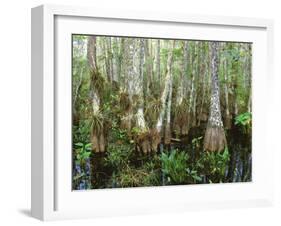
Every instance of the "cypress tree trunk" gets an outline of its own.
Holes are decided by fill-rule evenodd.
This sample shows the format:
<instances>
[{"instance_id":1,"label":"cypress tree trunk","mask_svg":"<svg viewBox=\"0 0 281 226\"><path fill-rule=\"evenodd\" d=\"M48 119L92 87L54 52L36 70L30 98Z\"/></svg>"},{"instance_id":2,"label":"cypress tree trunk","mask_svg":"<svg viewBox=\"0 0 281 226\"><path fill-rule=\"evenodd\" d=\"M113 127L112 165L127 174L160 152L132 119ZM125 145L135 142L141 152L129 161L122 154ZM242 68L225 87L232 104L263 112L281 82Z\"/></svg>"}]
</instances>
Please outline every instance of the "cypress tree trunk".
<instances>
[{"instance_id":1,"label":"cypress tree trunk","mask_svg":"<svg viewBox=\"0 0 281 226\"><path fill-rule=\"evenodd\" d=\"M103 86L104 81L99 71L97 66L96 55L96 37L94 36L89 36L88 38L87 53L88 62L90 69L91 76L90 95L92 102L92 104L93 120L98 119L96 118L100 116L100 111L101 94ZM92 147L93 151L98 152L104 152L105 150L105 142L103 129L103 125L97 125L96 123L92 123L91 135Z\"/></svg>"},{"instance_id":2,"label":"cypress tree trunk","mask_svg":"<svg viewBox=\"0 0 281 226\"><path fill-rule=\"evenodd\" d=\"M208 67L208 63L207 65L208 59L208 55L206 50L207 44L206 46L206 42L202 43L203 49L201 53L201 63L200 74L202 77L202 86L201 88L202 92L201 102L200 106L198 124L196 125L200 126L201 122L206 122L207 120L207 116L205 108L206 97L208 82L208 72L209 74Z\"/></svg>"},{"instance_id":3,"label":"cypress tree trunk","mask_svg":"<svg viewBox=\"0 0 281 226\"><path fill-rule=\"evenodd\" d=\"M144 40L142 39L140 39L139 44L139 69L138 74L135 76L134 81L135 79L134 90L134 94L138 96L137 110L136 119L136 126L140 128L143 131L147 130L146 129L146 125L144 117L144 110L143 91L143 77L144 57ZM135 62L137 62L136 58L132 60ZM138 45L136 47L138 50Z\"/></svg>"},{"instance_id":4,"label":"cypress tree trunk","mask_svg":"<svg viewBox=\"0 0 281 226\"><path fill-rule=\"evenodd\" d=\"M123 92L120 99L120 105L123 106L123 115L121 119L121 123L120 128L125 129L130 133L132 127L133 109L132 107L133 103L132 97L133 95L132 89L133 91L133 80L135 76L135 72L133 61L135 48L134 47L134 39L130 38L124 38L124 42L122 44L122 48L124 52L122 59L122 76L121 82L122 80L124 85L122 88Z\"/></svg>"},{"instance_id":5,"label":"cypress tree trunk","mask_svg":"<svg viewBox=\"0 0 281 226\"><path fill-rule=\"evenodd\" d=\"M183 95L185 98L185 103L188 104L187 101L189 99L187 99L189 92L189 87L190 83L189 78L189 66L190 68L189 59L189 41L185 41L184 43L183 62L184 71L183 72ZM189 111L188 106L187 104L183 117L183 121L181 129L181 134L185 135L188 134L189 128L188 122L189 120Z\"/></svg>"},{"instance_id":6,"label":"cypress tree trunk","mask_svg":"<svg viewBox=\"0 0 281 226\"><path fill-rule=\"evenodd\" d=\"M230 129L231 127L231 117L229 107L229 96L228 85L229 81L228 77L228 61L226 57L225 57L223 61L224 80L225 82L224 86L225 102L225 125L227 129Z\"/></svg>"},{"instance_id":7,"label":"cypress tree trunk","mask_svg":"<svg viewBox=\"0 0 281 226\"><path fill-rule=\"evenodd\" d=\"M208 123L204 139L204 149L208 151L219 151L223 150L226 145L226 139L221 116L220 103L220 91L218 77L218 47L219 43L217 42L212 42L211 45L211 67L212 85L212 89L210 105L210 112L209 116Z\"/></svg>"},{"instance_id":8,"label":"cypress tree trunk","mask_svg":"<svg viewBox=\"0 0 281 226\"><path fill-rule=\"evenodd\" d=\"M156 67L156 72L158 81L162 80L161 79L161 75L160 64L160 39L158 39L157 42L157 47L156 62L157 60Z\"/></svg>"},{"instance_id":9,"label":"cypress tree trunk","mask_svg":"<svg viewBox=\"0 0 281 226\"><path fill-rule=\"evenodd\" d=\"M173 123L173 130L177 132L178 134L182 135L186 135L188 132L188 107L186 101L188 83L187 78L187 73L188 61L187 63L188 57L187 58L188 48L188 41L185 41L180 44L182 44L182 48L183 54L180 64L180 75L179 82L177 90L175 106L176 109L174 118Z\"/></svg>"},{"instance_id":10,"label":"cypress tree trunk","mask_svg":"<svg viewBox=\"0 0 281 226\"><path fill-rule=\"evenodd\" d=\"M166 106L166 102L170 92L170 89L172 89L172 74L171 67L173 59L172 55L172 51L174 47L175 41L173 41L172 46L171 46L168 54L167 65L166 75L164 81L164 89L161 96L161 109L157 122L156 128L159 133L162 131L164 117L165 115Z\"/></svg>"}]
</instances>

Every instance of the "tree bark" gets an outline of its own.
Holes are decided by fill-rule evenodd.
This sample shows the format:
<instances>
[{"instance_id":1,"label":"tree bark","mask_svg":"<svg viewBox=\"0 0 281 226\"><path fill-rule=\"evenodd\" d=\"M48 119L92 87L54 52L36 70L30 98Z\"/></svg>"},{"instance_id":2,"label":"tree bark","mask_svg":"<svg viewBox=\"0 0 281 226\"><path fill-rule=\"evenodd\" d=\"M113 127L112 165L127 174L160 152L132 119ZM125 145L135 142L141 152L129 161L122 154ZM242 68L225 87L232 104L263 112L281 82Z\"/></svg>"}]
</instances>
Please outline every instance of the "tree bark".
<instances>
[{"instance_id":1,"label":"tree bark","mask_svg":"<svg viewBox=\"0 0 281 226\"><path fill-rule=\"evenodd\" d=\"M223 62L224 82L225 80L224 86L225 102L225 123L226 129L230 129L231 127L231 119L229 107L229 99L228 82L229 84L228 77L228 61L226 57L225 56Z\"/></svg>"},{"instance_id":2,"label":"tree bark","mask_svg":"<svg viewBox=\"0 0 281 226\"><path fill-rule=\"evenodd\" d=\"M172 89L172 72L171 68L173 59L173 55L172 52L174 48L175 42L176 41L173 41L169 49L167 64L166 75L164 79L164 89L161 96L161 110L157 121L156 128L159 134L160 133L161 133L163 125L163 122L165 114L166 106L166 102L170 92L170 89Z\"/></svg>"},{"instance_id":3,"label":"tree bark","mask_svg":"<svg viewBox=\"0 0 281 226\"><path fill-rule=\"evenodd\" d=\"M96 53L96 37L94 36L89 36L88 38L87 53L88 62L90 69L91 76L90 95L92 102L92 107L93 115L97 115L96 116L100 114L99 109L100 111L100 100L101 92L100 88L102 87L97 87L97 81L102 81L102 79L97 66ZM91 135L92 147L93 151L96 152L104 152L105 150L105 142L103 130L103 126L100 127L102 128L96 128L92 127Z\"/></svg>"},{"instance_id":4,"label":"tree bark","mask_svg":"<svg viewBox=\"0 0 281 226\"><path fill-rule=\"evenodd\" d=\"M204 149L208 151L219 151L223 150L226 145L226 139L221 116L220 103L220 91L218 77L218 49L219 43L217 42L212 42L211 45L211 55L212 53L211 62L211 67L212 85L212 89L210 105L210 113L207 127L204 139Z\"/></svg>"},{"instance_id":5,"label":"tree bark","mask_svg":"<svg viewBox=\"0 0 281 226\"><path fill-rule=\"evenodd\" d=\"M186 102L183 101L186 100L188 83L187 77L188 65L188 41L184 41L183 43L182 41L182 46L183 56L180 65L180 74L179 83L177 91L175 107L176 109L174 118L173 123L173 130L175 130L178 134L182 135L186 135L188 132L188 110Z\"/></svg>"},{"instance_id":6,"label":"tree bark","mask_svg":"<svg viewBox=\"0 0 281 226\"><path fill-rule=\"evenodd\" d=\"M157 47L156 62L157 60L156 66L156 70L157 78L160 84L161 76L160 60L160 46L161 48L160 43L160 39L158 39L157 42Z\"/></svg>"},{"instance_id":7,"label":"tree bark","mask_svg":"<svg viewBox=\"0 0 281 226\"><path fill-rule=\"evenodd\" d=\"M202 93L200 109L199 113L198 126L200 126L201 122L203 122L207 121L207 116L205 108L205 103L207 90L208 80L208 67L207 63L208 55L206 51L206 43L205 41L202 45L203 50L201 53L201 65L200 74L202 77L202 88L201 86Z\"/></svg>"}]
</instances>

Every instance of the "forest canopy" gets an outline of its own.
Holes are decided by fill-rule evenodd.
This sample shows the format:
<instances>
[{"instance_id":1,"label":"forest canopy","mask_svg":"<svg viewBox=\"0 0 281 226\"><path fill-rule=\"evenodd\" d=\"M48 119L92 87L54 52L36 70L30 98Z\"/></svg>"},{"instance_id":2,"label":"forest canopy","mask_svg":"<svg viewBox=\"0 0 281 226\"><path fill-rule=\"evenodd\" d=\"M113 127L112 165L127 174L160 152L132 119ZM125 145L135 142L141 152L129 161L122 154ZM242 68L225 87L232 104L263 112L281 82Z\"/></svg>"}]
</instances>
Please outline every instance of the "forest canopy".
<instances>
[{"instance_id":1,"label":"forest canopy","mask_svg":"<svg viewBox=\"0 0 281 226\"><path fill-rule=\"evenodd\" d=\"M190 184L239 182L251 181L251 79L252 43L206 41L194 40L176 40L143 38L72 35L72 94L73 178L72 189L77 190L107 188Z\"/></svg>"}]
</instances>

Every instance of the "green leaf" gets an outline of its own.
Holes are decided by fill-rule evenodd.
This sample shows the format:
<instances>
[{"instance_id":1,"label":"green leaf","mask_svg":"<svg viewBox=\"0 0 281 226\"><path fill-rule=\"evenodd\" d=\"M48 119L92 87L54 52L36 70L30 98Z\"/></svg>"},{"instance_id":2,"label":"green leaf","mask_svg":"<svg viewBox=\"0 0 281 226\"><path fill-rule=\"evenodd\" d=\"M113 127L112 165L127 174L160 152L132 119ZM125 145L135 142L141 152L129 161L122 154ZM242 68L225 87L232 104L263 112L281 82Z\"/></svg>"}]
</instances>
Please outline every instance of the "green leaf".
<instances>
[{"instance_id":1,"label":"green leaf","mask_svg":"<svg viewBox=\"0 0 281 226\"><path fill-rule=\"evenodd\" d=\"M83 147L85 145L83 143L79 142L74 144L78 147Z\"/></svg>"},{"instance_id":2,"label":"green leaf","mask_svg":"<svg viewBox=\"0 0 281 226\"><path fill-rule=\"evenodd\" d=\"M202 178L196 175L194 175L193 178L197 181L202 181Z\"/></svg>"}]
</instances>

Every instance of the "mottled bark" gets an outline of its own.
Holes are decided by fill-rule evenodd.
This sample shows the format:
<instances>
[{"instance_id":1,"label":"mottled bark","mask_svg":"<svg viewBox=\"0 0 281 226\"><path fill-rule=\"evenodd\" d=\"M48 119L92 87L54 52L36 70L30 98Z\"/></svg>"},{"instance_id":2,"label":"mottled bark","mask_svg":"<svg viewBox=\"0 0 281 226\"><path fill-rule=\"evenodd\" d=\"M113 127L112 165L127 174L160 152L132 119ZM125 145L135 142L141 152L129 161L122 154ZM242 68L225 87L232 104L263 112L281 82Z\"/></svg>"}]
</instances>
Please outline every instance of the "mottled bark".
<instances>
[{"instance_id":1,"label":"mottled bark","mask_svg":"<svg viewBox=\"0 0 281 226\"><path fill-rule=\"evenodd\" d=\"M226 139L221 116L220 101L220 91L218 77L218 47L219 43L217 42L212 42L211 45L211 52L212 56L211 61L211 67L212 85L212 89L210 105L210 113L207 127L204 139L204 149L208 151L219 151L223 150L226 145Z\"/></svg>"}]
</instances>

